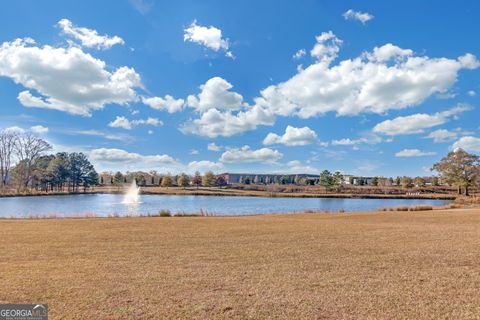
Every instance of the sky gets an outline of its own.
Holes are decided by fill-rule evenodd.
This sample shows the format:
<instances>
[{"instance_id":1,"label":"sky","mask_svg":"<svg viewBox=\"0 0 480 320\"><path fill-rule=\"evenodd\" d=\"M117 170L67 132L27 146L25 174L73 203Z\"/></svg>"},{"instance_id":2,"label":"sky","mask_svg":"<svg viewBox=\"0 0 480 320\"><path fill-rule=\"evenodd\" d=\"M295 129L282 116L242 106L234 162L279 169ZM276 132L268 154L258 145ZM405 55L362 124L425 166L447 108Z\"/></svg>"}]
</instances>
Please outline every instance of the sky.
<instances>
[{"instance_id":1,"label":"sky","mask_svg":"<svg viewBox=\"0 0 480 320\"><path fill-rule=\"evenodd\" d=\"M50 142L54 151L85 152L99 171L119 171L153 170L172 173L200 171L266 173L318 173L325 169L350 174L372 176L431 175L430 167L453 149L462 148L469 152L480 154L480 112L477 107L480 94L480 43L478 39L480 2L476 1L262 1L163 1L141 0L95 1L34 1L3 1L0 12L0 127L5 130L31 131Z\"/></svg>"}]
</instances>

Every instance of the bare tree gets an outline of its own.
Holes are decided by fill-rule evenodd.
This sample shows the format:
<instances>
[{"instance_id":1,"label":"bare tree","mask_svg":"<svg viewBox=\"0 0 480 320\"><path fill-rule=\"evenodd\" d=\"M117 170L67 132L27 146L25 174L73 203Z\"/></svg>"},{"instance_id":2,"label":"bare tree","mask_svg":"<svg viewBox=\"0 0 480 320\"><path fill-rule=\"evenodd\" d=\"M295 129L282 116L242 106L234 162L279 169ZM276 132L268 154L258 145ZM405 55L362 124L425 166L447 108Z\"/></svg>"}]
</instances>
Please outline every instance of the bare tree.
<instances>
[{"instance_id":1,"label":"bare tree","mask_svg":"<svg viewBox=\"0 0 480 320\"><path fill-rule=\"evenodd\" d=\"M24 187L27 187L32 178L33 168L36 160L46 152L52 148L50 144L44 140L40 138L29 132L20 134L16 140L15 146L15 150L20 164L22 165L23 169L19 176L21 185Z\"/></svg>"},{"instance_id":2,"label":"bare tree","mask_svg":"<svg viewBox=\"0 0 480 320\"><path fill-rule=\"evenodd\" d=\"M16 132L11 131L7 130L2 130L0 133L0 183L2 187L6 186L9 178L12 159L14 155L16 143L17 139L18 141L18 136Z\"/></svg>"}]
</instances>

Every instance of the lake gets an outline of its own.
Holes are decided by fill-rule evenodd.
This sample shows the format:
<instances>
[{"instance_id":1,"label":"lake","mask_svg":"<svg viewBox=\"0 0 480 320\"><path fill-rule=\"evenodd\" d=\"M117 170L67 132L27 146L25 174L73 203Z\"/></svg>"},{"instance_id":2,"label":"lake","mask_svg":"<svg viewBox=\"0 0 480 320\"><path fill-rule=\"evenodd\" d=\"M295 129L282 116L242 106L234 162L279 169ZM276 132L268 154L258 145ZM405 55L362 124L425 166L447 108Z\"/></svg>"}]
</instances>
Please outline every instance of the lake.
<instances>
[{"instance_id":1,"label":"lake","mask_svg":"<svg viewBox=\"0 0 480 320\"><path fill-rule=\"evenodd\" d=\"M205 213L216 215L244 215L293 212L301 212L305 210L324 211L338 211L342 209L347 212L360 211L374 211L382 207L425 205L441 206L452 202L448 200L406 199L382 199L318 198L278 198L219 196L188 196L166 195L140 195L140 204L122 204L123 194L82 194L80 195L46 196L12 197L0 198L0 217L9 217L26 218L30 216L47 216L51 214L65 217L83 215L94 213L99 216L120 215L139 215L156 214L163 209L175 213L197 213L201 210Z\"/></svg>"}]
</instances>

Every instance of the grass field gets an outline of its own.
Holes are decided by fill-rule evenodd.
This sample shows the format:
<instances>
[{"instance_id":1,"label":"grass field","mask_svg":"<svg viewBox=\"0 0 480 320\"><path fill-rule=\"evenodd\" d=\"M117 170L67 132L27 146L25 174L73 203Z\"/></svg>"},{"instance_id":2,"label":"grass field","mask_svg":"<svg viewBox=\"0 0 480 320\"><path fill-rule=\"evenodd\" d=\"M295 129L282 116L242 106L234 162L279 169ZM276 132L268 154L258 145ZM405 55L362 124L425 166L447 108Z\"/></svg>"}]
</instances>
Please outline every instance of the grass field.
<instances>
[{"instance_id":1,"label":"grass field","mask_svg":"<svg viewBox=\"0 0 480 320\"><path fill-rule=\"evenodd\" d=\"M0 303L48 303L51 319L71 319L186 318L207 319L226 318L249 319L480 319L480 209L459 209L447 211L399 212L344 214L310 214L237 217L51 219L39 220L0 220L0 262Z\"/></svg>"}]
</instances>

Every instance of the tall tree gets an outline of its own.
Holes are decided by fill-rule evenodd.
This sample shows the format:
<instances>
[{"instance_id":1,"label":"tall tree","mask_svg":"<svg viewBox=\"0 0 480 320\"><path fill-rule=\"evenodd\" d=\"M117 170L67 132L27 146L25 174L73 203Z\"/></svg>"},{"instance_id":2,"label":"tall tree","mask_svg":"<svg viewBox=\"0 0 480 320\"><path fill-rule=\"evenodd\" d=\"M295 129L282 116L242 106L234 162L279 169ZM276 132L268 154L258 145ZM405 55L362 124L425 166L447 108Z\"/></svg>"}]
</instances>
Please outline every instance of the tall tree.
<instances>
[{"instance_id":1,"label":"tall tree","mask_svg":"<svg viewBox=\"0 0 480 320\"><path fill-rule=\"evenodd\" d=\"M0 182L1 186L6 186L7 183L10 176L10 172L12 161L14 155L16 143L17 143L18 135L14 132L10 130L2 130L0 133Z\"/></svg>"},{"instance_id":2,"label":"tall tree","mask_svg":"<svg viewBox=\"0 0 480 320\"><path fill-rule=\"evenodd\" d=\"M199 171L196 171L193 178L192 177L192 182L197 188L198 190L198 187L202 185L202 178Z\"/></svg>"},{"instance_id":3,"label":"tall tree","mask_svg":"<svg viewBox=\"0 0 480 320\"><path fill-rule=\"evenodd\" d=\"M224 176L223 175L219 175L216 177L215 184L218 187L222 187L227 185L227 182Z\"/></svg>"},{"instance_id":4,"label":"tall tree","mask_svg":"<svg viewBox=\"0 0 480 320\"><path fill-rule=\"evenodd\" d=\"M333 177L330 171L326 170L324 170L320 175L319 184L324 187L326 191L333 185Z\"/></svg>"},{"instance_id":5,"label":"tall tree","mask_svg":"<svg viewBox=\"0 0 480 320\"><path fill-rule=\"evenodd\" d=\"M71 187L71 190L75 192L78 191L79 186L83 186L84 191L91 186L98 184L98 175L95 170L93 166L88 159L85 154L73 152L75 153L69 153L68 160L69 182Z\"/></svg>"},{"instance_id":6,"label":"tall tree","mask_svg":"<svg viewBox=\"0 0 480 320\"><path fill-rule=\"evenodd\" d=\"M211 187L215 186L215 176L212 171L207 171L209 172L206 172L202 179L202 185L205 187Z\"/></svg>"},{"instance_id":7,"label":"tall tree","mask_svg":"<svg viewBox=\"0 0 480 320\"><path fill-rule=\"evenodd\" d=\"M178 178L177 182L178 186L185 188L189 186L190 184L190 180L189 176L184 173L182 173Z\"/></svg>"},{"instance_id":8,"label":"tall tree","mask_svg":"<svg viewBox=\"0 0 480 320\"><path fill-rule=\"evenodd\" d=\"M122 173L119 171L117 171L114 176L113 179L113 184L118 188L122 185L124 181L124 177Z\"/></svg>"},{"instance_id":9,"label":"tall tree","mask_svg":"<svg viewBox=\"0 0 480 320\"><path fill-rule=\"evenodd\" d=\"M476 186L479 175L480 160L479 156L468 153L461 149L456 150L448 153L448 155L443 158L437 163L433 164L432 170L436 170L447 184L457 186L459 195L462 193L462 187L465 191L465 195L469 195L469 187Z\"/></svg>"},{"instance_id":10,"label":"tall tree","mask_svg":"<svg viewBox=\"0 0 480 320\"><path fill-rule=\"evenodd\" d=\"M338 171L337 171L333 174L332 179L332 185L336 187L337 188L341 186L343 182L343 175Z\"/></svg>"},{"instance_id":11,"label":"tall tree","mask_svg":"<svg viewBox=\"0 0 480 320\"><path fill-rule=\"evenodd\" d=\"M168 174L162 177L161 185L162 187L166 187L167 188L172 186L172 179L170 175Z\"/></svg>"},{"instance_id":12,"label":"tall tree","mask_svg":"<svg viewBox=\"0 0 480 320\"><path fill-rule=\"evenodd\" d=\"M32 177L32 172L34 167L35 161L47 151L51 149L51 145L49 143L42 139L29 132L20 134L16 140L15 147L16 152L20 162L22 163L23 169L19 176L20 182L23 187L27 187L31 181Z\"/></svg>"},{"instance_id":13,"label":"tall tree","mask_svg":"<svg viewBox=\"0 0 480 320\"><path fill-rule=\"evenodd\" d=\"M404 188L411 188L413 185L412 179L409 177L405 176L401 178L401 186Z\"/></svg>"}]
</instances>

